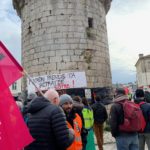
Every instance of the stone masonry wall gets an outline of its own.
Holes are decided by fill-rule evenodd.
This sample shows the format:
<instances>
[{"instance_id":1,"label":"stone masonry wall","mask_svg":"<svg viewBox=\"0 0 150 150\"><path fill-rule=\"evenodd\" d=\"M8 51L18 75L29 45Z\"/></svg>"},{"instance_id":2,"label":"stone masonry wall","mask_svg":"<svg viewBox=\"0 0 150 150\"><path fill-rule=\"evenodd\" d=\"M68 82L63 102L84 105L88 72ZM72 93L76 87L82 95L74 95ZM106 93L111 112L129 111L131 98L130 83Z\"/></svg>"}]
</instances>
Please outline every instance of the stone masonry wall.
<instances>
[{"instance_id":1,"label":"stone masonry wall","mask_svg":"<svg viewBox=\"0 0 150 150\"><path fill-rule=\"evenodd\" d=\"M22 22L22 65L31 76L37 76L47 74L51 74L67 72L78 71L85 71L88 83L88 87L98 87L111 86L111 78L110 63L108 43L107 37L106 20L106 10L103 3L99 0L25 0L23 4L20 8L20 15ZM26 79L23 84L26 88Z\"/></svg>"}]
</instances>

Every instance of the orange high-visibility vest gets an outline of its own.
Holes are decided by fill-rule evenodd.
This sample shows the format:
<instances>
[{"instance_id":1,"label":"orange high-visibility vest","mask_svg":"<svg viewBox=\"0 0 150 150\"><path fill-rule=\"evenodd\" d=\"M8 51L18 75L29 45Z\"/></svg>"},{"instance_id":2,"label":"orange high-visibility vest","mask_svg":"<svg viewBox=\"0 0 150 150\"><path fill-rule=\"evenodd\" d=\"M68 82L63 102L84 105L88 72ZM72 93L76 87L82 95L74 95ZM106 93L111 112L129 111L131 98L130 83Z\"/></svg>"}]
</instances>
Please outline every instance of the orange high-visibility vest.
<instances>
[{"instance_id":1,"label":"orange high-visibility vest","mask_svg":"<svg viewBox=\"0 0 150 150\"><path fill-rule=\"evenodd\" d=\"M68 121L67 122L68 128L72 128L74 131L75 133L75 137L74 142L66 149L69 150L82 150L82 142L81 135L82 121L79 115L77 113L75 114L76 116L74 120L73 119L73 124L74 128L73 128L72 127Z\"/></svg>"}]
</instances>

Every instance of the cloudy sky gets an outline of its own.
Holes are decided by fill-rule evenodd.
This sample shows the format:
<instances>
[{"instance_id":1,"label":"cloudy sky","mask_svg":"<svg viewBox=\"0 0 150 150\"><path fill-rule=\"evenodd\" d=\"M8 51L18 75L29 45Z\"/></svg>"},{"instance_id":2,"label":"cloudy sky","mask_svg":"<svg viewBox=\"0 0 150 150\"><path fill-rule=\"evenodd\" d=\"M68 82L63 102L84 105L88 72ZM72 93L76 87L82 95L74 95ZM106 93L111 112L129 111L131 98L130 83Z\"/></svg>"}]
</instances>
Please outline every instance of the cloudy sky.
<instances>
[{"instance_id":1,"label":"cloudy sky","mask_svg":"<svg viewBox=\"0 0 150 150\"><path fill-rule=\"evenodd\" d=\"M107 23L108 35L110 54L112 74L113 83L124 83L133 82L136 80L135 69L135 64L138 58L138 54L142 53L145 55L150 54L150 41L149 43L150 37L150 0L113 0L111 8L107 15ZM21 29L20 20L12 6L12 0L1 0L0 3L0 39L7 47L16 58L20 62L21 48Z\"/></svg>"},{"instance_id":2,"label":"cloudy sky","mask_svg":"<svg viewBox=\"0 0 150 150\"><path fill-rule=\"evenodd\" d=\"M136 63L138 58L138 54L142 53L145 55L150 54L150 41L149 43L150 37L150 0L113 0L111 8L107 16L107 26L108 32L109 44L111 63L113 81L114 83L119 82L123 83L124 82L128 82L132 81L132 82L136 80L135 69L136 71L135 64Z\"/></svg>"}]
</instances>

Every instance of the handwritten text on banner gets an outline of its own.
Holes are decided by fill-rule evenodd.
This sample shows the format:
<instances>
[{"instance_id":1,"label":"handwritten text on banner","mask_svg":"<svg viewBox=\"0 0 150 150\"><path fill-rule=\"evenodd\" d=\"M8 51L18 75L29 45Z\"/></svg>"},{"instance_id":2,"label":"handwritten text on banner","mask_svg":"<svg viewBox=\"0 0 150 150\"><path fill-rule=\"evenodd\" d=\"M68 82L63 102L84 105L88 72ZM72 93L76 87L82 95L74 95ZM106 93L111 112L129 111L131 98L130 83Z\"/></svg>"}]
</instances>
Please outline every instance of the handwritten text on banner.
<instances>
[{"instance_id":1,"label":"handwritten text on banner","mask_svg":"<svg viewBox=\"0 0 150 150\"><path fill-rule=\"evenodd\" d=\"M55 88L57 90L61 89L76 88L85 87L87 86L86 75L85 77L85 72L72 72L68 73L58 74L48 75L40 76L31 78L32 80L37 86L39 88L42 90L47 90L51 88ZM28 80L28 92L34 91L38 91L36 89L30 80Z\"/></svg>"}]
</instances>

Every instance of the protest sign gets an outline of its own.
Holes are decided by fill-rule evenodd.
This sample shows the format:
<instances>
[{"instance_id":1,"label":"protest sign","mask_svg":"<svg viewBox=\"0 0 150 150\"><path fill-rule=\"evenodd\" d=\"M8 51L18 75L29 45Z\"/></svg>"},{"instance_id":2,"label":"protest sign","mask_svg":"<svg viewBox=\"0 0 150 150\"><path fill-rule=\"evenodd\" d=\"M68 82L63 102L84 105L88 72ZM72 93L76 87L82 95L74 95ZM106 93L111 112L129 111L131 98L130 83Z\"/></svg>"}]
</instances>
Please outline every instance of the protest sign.
<instances>
[{"instance_id":1,"label":"protest sign","mask_svg":"<svg viewBox=\"0 0 150 150\"><path fill-rule=\"evenodd\" d=\"M43 90L47 90L51 88L55 88L56 90L72 88L78 88L85 87L87 86L86 75L85 77L85 72L68 72L70 73L57 74L47 75L34 77L30 79L36 84L36 85L39 89ZM28 80L28 92L34 91L36 92L37 90L30 80Z\"/></svg>"}]
</instances>

